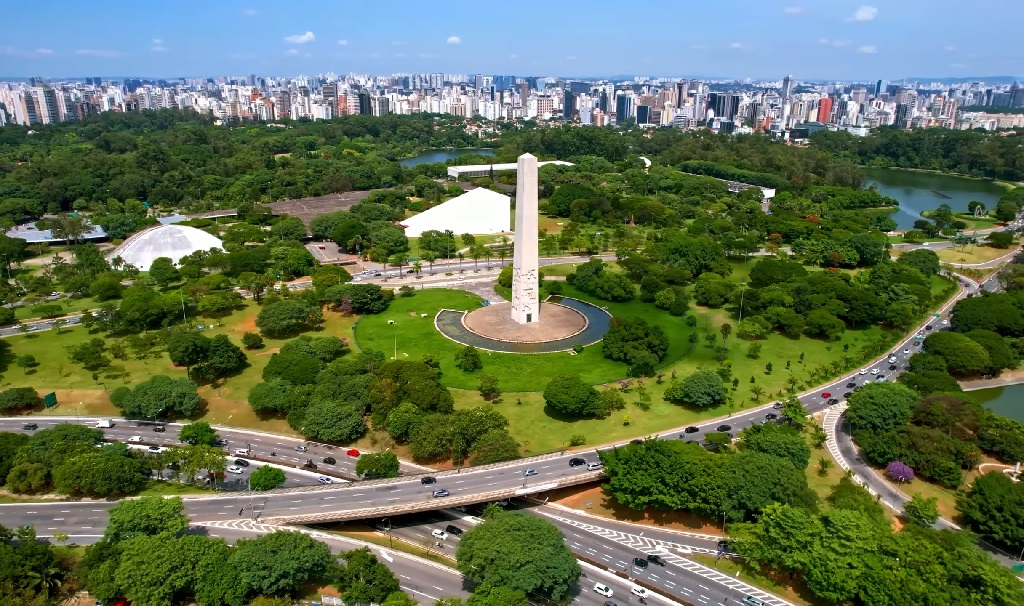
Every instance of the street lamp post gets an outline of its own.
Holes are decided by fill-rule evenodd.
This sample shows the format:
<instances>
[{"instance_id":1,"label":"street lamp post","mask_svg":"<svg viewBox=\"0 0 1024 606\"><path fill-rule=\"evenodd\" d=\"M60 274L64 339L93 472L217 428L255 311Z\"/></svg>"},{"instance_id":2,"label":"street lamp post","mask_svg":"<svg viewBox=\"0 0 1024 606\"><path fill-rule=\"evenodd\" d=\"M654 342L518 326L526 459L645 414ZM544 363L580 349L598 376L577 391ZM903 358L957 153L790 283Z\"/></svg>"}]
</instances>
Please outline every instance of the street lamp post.
<instances>
[{"instance_id":1,"label":"street lamp post","mask_svg":"<svg viewBox=\"0 0 1024 606\"><path fill-rule=\"evenodd\" d=\"M394 326L394 353L393 360L397 360L397 323L393 320L388 320L388 324Z\"/></svg>"},{"instance_id":2,"label":"street lamp post","mask_svg":"<svg viewBox=\"0 0 1024 606\"><path fill-rule=\"evenodd\" d=\"M386 520L388 523L385 529L385 533L388 537L391 548L393 549L393 538L390 532L392 527L391 524L390 517L386 517L382 519L382 524Z\"/></svg>"}]
</instances>

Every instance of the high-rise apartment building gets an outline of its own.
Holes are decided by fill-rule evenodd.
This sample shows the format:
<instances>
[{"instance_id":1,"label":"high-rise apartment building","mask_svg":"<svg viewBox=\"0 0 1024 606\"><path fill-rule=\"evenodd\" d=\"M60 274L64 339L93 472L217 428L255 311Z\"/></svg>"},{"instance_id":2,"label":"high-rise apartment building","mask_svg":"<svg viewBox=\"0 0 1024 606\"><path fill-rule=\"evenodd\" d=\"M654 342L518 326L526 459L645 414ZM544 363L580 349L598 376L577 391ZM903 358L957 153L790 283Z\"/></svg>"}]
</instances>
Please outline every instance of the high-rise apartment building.
<instances>
[{"instance_id":1,"label":"high-rise apartment building","mask_svg":"<svg viewBox=\"0 0 1024 606\"><path fill-rule=\"evenodd\" d=\"M563 118L568 119L572 119L574 114L575 106L574 108L575 96L570 88L566 88L563 93Z\"/></svg>"},{"instance_id":2,"label":"high-rise apartment building","mask_svg":"<svg viewBox=\"0 0 1024 606\"><path fill-rule=\"evenodd\" d=\"M817 117L817 122L827 123L831 121L833 103L833 99L830 97L822 97L819 102Z\"/></svg>"}]
</instances>

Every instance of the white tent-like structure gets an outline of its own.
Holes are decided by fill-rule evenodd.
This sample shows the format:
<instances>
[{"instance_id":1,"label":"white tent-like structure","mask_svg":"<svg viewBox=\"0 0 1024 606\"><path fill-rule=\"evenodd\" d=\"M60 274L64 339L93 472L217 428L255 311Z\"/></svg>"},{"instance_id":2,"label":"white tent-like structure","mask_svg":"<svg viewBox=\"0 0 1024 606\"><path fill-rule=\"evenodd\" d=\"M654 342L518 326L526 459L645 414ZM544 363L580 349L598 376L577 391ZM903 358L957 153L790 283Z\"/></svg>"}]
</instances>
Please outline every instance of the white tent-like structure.
<instances>
[{"instance_id":1,"label":"white tent-like structure","mask_svg":"<svg viewBox=\"0 0 1024 606\"><path fill-rule=\"evenodd\" d=\"M208 250L212 248L223 250L222 240L206 232L192 227L177 225L160 225L149 228L131 236L106 257L108 261L119 256L125 263L129 263L142 271L148 271L154 260L160 257L169 257L175 264L183 257L200 250Z\"/></svg>"},{"instance_id":2,"label":"white tent-like structure","mask_svg":"<svg viewBox=\"0 0 1024 606\"><path fill-rule=\"evenodd\" d=\"M426 230L450 230L456 234L493 234L511 231L511 201L509 197L485 188L476 188L401 222L407 236L418 237Z\"/></svg>"}]
</instances>

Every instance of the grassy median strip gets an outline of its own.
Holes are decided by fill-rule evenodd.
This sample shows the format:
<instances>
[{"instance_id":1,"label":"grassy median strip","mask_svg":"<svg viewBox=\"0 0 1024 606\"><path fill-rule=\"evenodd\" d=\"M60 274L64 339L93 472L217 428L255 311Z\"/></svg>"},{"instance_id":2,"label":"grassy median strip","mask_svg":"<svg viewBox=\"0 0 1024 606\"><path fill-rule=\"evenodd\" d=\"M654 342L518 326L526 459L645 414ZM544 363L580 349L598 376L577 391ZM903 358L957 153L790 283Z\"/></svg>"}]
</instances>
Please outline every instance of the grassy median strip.
<instances>
[{"instance_id":1,"label":"grassy median strip","mask_svg":"<svg viewBox=\"0 0 1024 606\"><path fill-rule=\"evenodd\" d=\"M336 530L331 526L309 526L313 529L331 534L342 536L402 552L429 560L447 567L454 567L455 562L454 557L449 558L435 551L426 549L418 545L408 542L397 536L387 537L361 526L351 526L349 531Z\"/></svg>"}]
</instances>

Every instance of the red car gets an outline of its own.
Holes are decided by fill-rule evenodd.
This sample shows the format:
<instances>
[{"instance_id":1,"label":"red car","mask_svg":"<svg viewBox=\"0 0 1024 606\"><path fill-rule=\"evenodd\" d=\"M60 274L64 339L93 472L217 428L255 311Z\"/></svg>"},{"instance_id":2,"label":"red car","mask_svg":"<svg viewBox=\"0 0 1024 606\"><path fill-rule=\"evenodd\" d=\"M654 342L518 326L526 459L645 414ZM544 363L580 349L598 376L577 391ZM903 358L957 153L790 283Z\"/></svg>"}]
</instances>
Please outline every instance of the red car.
<instances>
[{"instance_id":1,"label":"red car","mask_svg":"<svg viewBox=\"0 0 1024 606\"><path fill-rule=\"evenodd\" d=\"M346 451L346 455L353 457L358 457L360 456L360 452L356 449L353 448Z\"/></svg>"},{"instance_id":2,"label":"red car","mask_svg":"<svg viewBox=\"0 0 1024 606\"><path fill-rule=\"evenodd\" d=\"M823 392L821 395L821 397L825 398L829 398L831 397L831 393L829 392Z\"/></svg>"}]
</instances>

